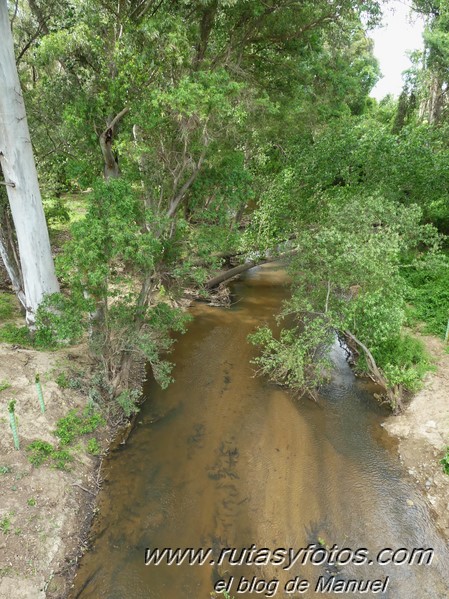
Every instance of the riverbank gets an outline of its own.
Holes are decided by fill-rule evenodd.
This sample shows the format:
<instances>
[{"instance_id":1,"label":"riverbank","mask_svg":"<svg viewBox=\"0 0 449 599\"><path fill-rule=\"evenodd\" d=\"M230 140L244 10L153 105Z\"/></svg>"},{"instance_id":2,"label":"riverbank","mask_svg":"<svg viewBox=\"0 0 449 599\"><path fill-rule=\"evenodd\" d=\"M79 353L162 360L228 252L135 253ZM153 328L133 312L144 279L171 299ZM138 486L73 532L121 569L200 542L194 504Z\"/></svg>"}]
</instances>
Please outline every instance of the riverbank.
<instances>
[{"instance_id":1,"label":"riverbank","mask_svg":"<svg viewBox=\"0 0 449 599\"><path fill-rule=\"evenodd\" d=\"M446 539L449 540L449 476L443 473L440 461L449 443L449 354L444 350L448 347L440 340L434 337L419 335L435 362L436 371L427 374L424 387L411 401L407 409L398 416L390 416L383 425L390 434L398 439L398 450L401 461L408 472L415 480L431 506L436 523Z\"/></svg>"},{"instance_id":2,"label":"riverbank","mask_svg":"<svg viewBox=\"0 0 449 599\"><path fill-rule=\"evenodd\" d=\"M26 447L34 441L41 440L56 445L57 440L53 433L58 420L66 416L70 410L82 410L87 404L87 390L69 384L61 386L64 381L70 383L69 376L88 371L90 367L85 346L54 352L41 352L0 344L0 402L0 599L60 599L65 597L78 560L84 549L95 505L95 497L99 487L100 457L87 453L85 440L78 439L71 450L74 460L68 464L68 470L60 470L45 464L38 467L31 465ZM8 416L8 402L15 398L20 446L19 452L14 447ZM35 386L35 374L40 373L46 409L45 413L41 414ZM109 445L107 429L103 427L94 433L100 447Z\"/></svg>"}]
</instances>

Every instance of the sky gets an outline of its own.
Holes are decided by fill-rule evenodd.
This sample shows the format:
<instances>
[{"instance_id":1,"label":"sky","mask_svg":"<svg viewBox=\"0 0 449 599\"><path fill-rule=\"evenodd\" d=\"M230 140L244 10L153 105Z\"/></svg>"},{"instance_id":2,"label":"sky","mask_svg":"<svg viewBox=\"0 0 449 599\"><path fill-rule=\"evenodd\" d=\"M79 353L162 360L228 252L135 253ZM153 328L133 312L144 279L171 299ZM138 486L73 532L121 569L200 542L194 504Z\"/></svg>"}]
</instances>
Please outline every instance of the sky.
<instances>
[{"instance_id":1,"label":"sky","mask_svg":"<svg viewBox=\"0 0 449 599\"><path fill-rule=\"evenodd\" d=\"M411 63L407 55L407 50L423 49L422 33L424 28L424 21L413 12L411 17L410 7L406 0L392 0L388 7L384 7L383 27L369 32L369 36L374 40L374 53L380 64L381 71L384 76L373 89L370 95L380 100L389 93L399 96L402 89L402 80L401 73L410 67Z\"/></svg>"}]
</instances>

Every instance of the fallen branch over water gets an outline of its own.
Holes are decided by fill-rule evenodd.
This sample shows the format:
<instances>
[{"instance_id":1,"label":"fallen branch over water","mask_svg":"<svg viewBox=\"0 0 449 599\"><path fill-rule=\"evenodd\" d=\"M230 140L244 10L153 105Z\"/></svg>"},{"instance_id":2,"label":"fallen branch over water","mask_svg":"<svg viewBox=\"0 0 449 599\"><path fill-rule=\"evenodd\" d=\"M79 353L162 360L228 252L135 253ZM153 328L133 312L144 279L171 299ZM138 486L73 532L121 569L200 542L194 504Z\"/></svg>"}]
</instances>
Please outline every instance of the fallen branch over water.
<instances>
[{"instance_id":1,"label":"fallen branch over water","mask_svg":"<svg viewBox=\"0 0 449 599\"><path fill-rule=\"evenodd\" d=\"M234 267L219 274L209 280L205 284L206 289L211 289L224 282L256 266L277 262L293 255L297 253L297 248L279 255L267 258L262 258L258 260L252 260L238 266Z\"/></svg>"}]
</instances>

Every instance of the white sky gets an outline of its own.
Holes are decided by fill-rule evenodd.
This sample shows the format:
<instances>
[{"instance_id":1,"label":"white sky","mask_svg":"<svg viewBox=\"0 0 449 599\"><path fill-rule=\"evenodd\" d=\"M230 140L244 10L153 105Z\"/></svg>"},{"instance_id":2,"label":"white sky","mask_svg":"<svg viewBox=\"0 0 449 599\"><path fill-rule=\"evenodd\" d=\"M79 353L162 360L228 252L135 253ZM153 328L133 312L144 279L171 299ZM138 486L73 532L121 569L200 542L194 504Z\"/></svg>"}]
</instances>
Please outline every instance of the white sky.
<instances>
[{"instance_id":1,"label":"white sky","mask_svg":"<svg viewBox=\"0 0 449 599\"><path fill-rule=\"evenodd\" d=\"M393 0L384 9L383 27L370 31L369 36L375 41L374 53L379 61L381 72L384 76L373 89L370 95L380 100L389 93L399 96L402 89L402 80L401 73L410 67L411 63L407 55L407 50L423 49L422 33L424 28L424 21L413 12L411 13L407 0Z\"/></svg>"}]
</instances>

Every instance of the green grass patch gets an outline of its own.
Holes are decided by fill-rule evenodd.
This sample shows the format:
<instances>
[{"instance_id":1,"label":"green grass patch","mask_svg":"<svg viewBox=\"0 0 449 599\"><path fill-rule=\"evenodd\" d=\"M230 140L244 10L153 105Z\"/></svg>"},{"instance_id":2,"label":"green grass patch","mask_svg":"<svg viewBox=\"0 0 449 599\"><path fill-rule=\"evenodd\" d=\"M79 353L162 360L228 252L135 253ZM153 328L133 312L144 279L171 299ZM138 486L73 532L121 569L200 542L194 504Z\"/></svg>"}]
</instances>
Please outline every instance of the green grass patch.
<instances>
[{"instance_id":1,"label":"green grass patch","mask_svg":"<svg viewBox=\"0 0 449 599\"><path fill-rule=\"evenodd\" d=\"M0 321L10 319L16 315L17 308L15 298L11 294L0 292Z\"/></svg>"},{"instance_id":2,"label":"green grass patch","mask_svg":"<svg viewBox=\"0 0 449 599\"><path fill-rule=\"evenodd\" d=\"M13 323L6 323L4 326L0 327L0 342L2 342L26 348L31 348L43 351L49 351L56 350L59 346L59 345L50 329L45 327L38 328L32 336L26 326L19 326Z\"/></svg>"},{"instance_id":3,"label":"green grass patch","mask_svg":"<svg viewBox=\"0 0 449 599\"><path fill-rule=\"evenodd\" d=\"M8 323L0 328L0 342L2 342L29 348L29 347L33 347L33 342L28 329L26 326L18 326L12 323Z\"/></svg>"}]
</instances>

